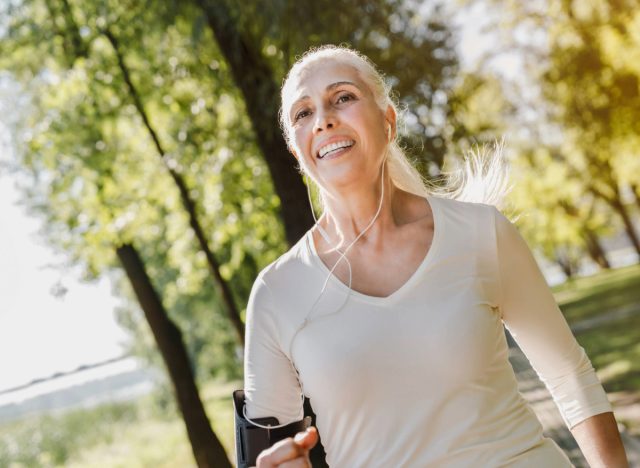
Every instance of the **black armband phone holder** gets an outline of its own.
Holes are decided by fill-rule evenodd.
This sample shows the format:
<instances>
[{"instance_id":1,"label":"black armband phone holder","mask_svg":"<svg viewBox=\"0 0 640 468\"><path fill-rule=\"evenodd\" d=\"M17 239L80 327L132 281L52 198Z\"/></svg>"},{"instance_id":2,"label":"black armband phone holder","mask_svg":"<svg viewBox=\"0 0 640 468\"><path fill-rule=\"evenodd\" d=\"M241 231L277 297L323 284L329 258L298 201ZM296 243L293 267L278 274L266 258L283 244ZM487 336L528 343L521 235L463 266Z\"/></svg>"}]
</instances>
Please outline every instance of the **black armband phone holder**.
<instances>
[{"instance_id":1,"label":"black armband phone holder","mask_svg":"<svg viewBox=\"0 0 640 468\"><path fill-rule=\"evenodd\" d=\"M270 447L277 442L288 437L292 437L299 432L305 431L311 425L311 416L304 417L301 421L297 421L280 428L272 429L266 429L258 427L246 420L243 414L243 409L245 402L244 390L235 390L233 393L233 398L235 421L235 436L236 462L238 468L248 468L256 465L256 461L259 454L264 450ZM264 417L262 418L252 418L255 422L261 425L279 425L278 419L274 417Z\"/></svg>"}]
</instances>

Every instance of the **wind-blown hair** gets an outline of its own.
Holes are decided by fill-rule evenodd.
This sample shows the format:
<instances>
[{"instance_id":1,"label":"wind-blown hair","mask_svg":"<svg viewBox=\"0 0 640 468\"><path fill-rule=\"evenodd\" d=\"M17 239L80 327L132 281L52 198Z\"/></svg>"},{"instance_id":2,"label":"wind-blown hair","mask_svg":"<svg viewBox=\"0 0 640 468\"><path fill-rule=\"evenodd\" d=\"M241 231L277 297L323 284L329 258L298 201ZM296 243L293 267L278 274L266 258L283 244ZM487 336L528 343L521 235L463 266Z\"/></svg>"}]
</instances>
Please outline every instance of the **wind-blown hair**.
<instances>
[{"instance_id":1,"label":"wind-blown hair","mask_svg":"<svg viewBox=\"0 0 640 468\"><path fill-rule=\"evenodd\" d=\"M389 143L388 166L389 175L394 185L403 190L421 196L434 195L458 200L490 204L499 206L508 190L507 170L502 151L503 143L496 143L493 151L483 148L469 153L464 159L461 165L453 171L441 174L443 184L437 184L423 177L415 167L399 144L396 131L395 138ZM328 60L353 67L370 89L379 108L384 112L389 105L395 110L399 126L402 116L391 94L392 89L382 74L368 57L348 47L331 45L326 45L310 49L296 61L285 78L281 91L281 106L279 112L279 122L288 146L292 149L292 126L288 111L295 92L292 88L304 72L312 66ZM324 191L318 182L314 180L319 189L319 199L324 208ZM300 171L305 172L301 164Z\"/></svg>"}]
</instances>

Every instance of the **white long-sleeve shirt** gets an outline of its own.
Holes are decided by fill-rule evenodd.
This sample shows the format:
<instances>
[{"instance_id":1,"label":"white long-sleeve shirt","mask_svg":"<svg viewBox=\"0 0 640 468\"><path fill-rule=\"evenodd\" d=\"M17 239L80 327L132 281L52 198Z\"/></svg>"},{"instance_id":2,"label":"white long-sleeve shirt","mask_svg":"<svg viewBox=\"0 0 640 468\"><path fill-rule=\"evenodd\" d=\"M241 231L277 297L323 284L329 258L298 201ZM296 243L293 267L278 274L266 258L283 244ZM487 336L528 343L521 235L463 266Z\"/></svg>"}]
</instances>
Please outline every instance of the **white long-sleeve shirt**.
<instances>
[{"instance_id":1,"label":"white long-sleeve shirt","mask_svg":"<svg viewBox=\"0 0 640 468\"><path fill-rule=\"evenodd\" d=\"M330 272L316 252L311 231L256 278L248 304L244 386L249 418L275 416L283 424L302 419L301 390L292 361L298 370L305 396L311 398L328 464L333 467L571 467L568 458L552 440L544 437L541 424L517 389L517 382L509 360L503 325L507 327L551 393L569 429L589 417L612 409L585 351L575 340L524 240L513 225L492 206L428 196L434 219L434 234L430 249L412 277L388 297L373 297L352 290L344 307L335 314L349 292L348 287L333 275L307 323L303 324Z\"/></svg>"}]
</instances>

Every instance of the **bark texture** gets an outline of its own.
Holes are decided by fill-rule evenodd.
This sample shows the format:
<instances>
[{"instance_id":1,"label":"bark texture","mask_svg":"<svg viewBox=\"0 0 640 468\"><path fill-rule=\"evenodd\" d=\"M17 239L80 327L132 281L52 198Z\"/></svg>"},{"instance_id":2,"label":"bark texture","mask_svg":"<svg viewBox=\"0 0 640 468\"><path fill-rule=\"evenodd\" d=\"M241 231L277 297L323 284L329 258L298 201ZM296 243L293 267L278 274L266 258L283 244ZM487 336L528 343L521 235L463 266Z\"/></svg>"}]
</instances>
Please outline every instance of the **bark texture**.
<instances>
[{"instance_id":1,"label":"bark texture","mask_svg":"<svg viewBox=\"0 0 640 468\"><path fill-rule=\"evenodd\" d=\"M117 255L125 271L148 322L173 384L177 402L183 417L195 459L199 468L231 468L231 464L221 443L213 431L198 392L188 355L182 339L182 333L169 317L145 269L143 262L134 246L126 244L117 248Z\"/></svg>"},{"instance_id":2,"label":"bark texture","mask_svg":"<svg viewBox=\"0 0 640 468\"><path fill-rule=\"evenodd\" d=\"M203 12L221 51L229 65L234 81L242 93L257 141L269 169L275 190L281 201L281 212L288 244L293 246L313 224L313 217L311 213L305 187L297 170L295 160L288 150L279 126L278 119L280 88L267 61L252 40L240 31L229 7L223 0L195 0Z\"/></svg>"}]
</instances>

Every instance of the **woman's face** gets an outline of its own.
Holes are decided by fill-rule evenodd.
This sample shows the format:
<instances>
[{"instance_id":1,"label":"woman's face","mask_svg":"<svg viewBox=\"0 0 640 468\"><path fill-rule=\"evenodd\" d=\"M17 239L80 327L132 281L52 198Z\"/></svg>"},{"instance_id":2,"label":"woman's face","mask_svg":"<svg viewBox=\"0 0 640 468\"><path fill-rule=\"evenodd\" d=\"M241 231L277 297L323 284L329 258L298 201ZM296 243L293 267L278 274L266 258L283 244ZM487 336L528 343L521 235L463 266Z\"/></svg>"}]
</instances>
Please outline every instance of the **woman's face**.
<instances>
[{"instance_id":1,"label":"woman's face","mask_svg":"<svg viewBox=\"0 0 640 468\"><path fill-rule=\"evenodd\" d=\"M388 140L387 129L395 124L395 114L390 106L385 113L378 107L371 92L356 70L348 65L330 61L323 61L306 69L291 87L293 91L286 105L291 125L291 145L295 156L306 171L316 178L322 185L341 186L357 183L372 183L376 180Z\"/></svg>"}]
</instances>

